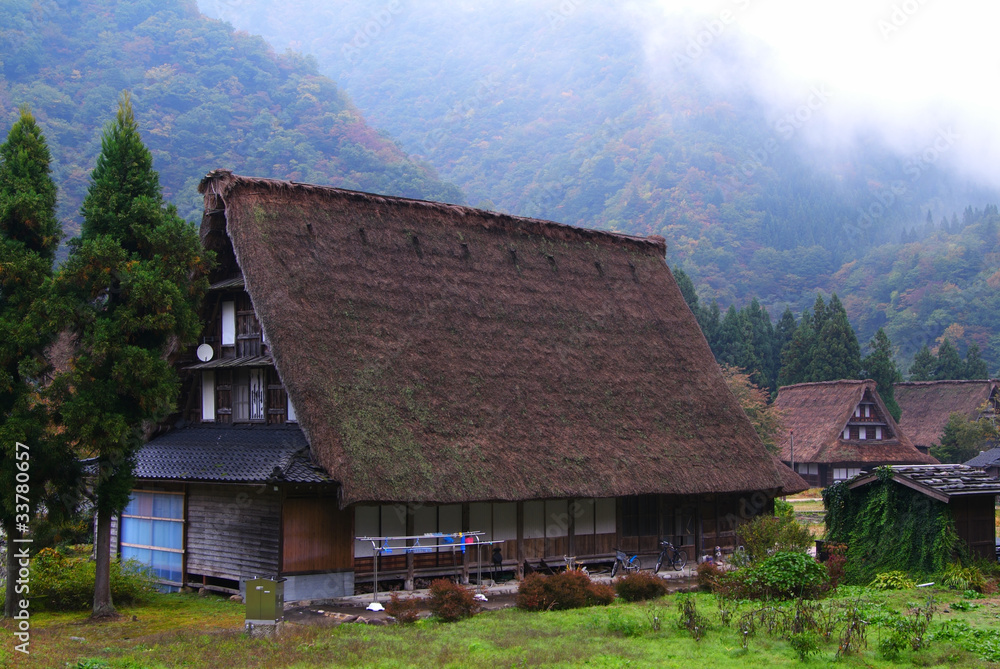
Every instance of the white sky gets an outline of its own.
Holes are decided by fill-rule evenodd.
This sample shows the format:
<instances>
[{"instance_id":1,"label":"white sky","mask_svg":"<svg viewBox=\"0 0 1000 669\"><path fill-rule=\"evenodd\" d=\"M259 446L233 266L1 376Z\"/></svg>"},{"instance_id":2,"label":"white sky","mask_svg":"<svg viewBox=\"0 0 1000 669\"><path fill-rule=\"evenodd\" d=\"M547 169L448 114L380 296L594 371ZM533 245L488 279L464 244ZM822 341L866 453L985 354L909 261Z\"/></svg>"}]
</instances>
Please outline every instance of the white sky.
<instances>
[{"instance_id":1,"label":"white sky","mask_svg":"<svg viewBox=\"0 0 1000 669\"><path fill-rule=\"evenodd\" d=\"M952 154L957 165L996 184L1000 178L1000 89L997 85L1000 72L1000 47L996 36L1000 21L1000 3L988 0L748 0L653 0L667 17L678 12L699 14L692 24L697 28L729 11L727 30L736 30L750 34L769 45L775 59L760 70L759 92L771 104L795 104L793 95L802 95L809 85L825 81L833 97L823 111L832 125L846 131L875 129L892 145L905 151L919 151L932 142L937 130L951 127L961 138ZM651 22L650 41L656 42L655 22Z\"/></svg>"}]
</instances>

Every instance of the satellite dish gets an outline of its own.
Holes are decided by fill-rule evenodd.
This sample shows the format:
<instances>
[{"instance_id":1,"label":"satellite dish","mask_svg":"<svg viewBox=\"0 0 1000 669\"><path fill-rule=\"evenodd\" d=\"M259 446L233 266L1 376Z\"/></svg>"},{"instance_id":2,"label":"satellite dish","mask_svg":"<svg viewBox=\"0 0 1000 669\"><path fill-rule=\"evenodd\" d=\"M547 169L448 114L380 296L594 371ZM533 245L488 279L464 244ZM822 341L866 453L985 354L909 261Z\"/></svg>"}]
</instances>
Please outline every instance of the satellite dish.
<instances>
[{"instance_id":1,"label":"satellite dish","mask_svg":"<svg viewBox=\"0 0 1000 669\"><path fill-rule=\"evenodd\" d=\"M214 350L212 346L206 343L207 344L201 344L197 349L196 354L199 360L203 362L208 362L213 358L214 354Z\"/></svg>"}]
</instances>

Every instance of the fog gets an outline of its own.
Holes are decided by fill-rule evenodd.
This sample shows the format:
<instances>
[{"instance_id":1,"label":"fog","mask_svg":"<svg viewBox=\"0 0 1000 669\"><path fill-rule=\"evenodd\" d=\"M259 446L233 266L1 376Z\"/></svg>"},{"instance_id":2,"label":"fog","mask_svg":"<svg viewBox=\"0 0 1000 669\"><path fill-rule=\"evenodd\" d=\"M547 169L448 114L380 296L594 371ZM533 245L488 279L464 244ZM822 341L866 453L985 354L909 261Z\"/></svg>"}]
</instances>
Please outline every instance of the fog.
<instances>
[{"instance_id":1,"label":"fog","mask_svg":"<svg viewBox=\"0 0 1000 669\"><path fill-rule=\"evenodd\" d=\"M738 71L758 98L779 115L796 112L803 104L812 106L811 91L822 90L824 99L800 135L808 141L842 148L855 139L876 136L897 151L914 156L938 154L944 163L993 186L1000 184L1000 173L994 168L1000 158L1000 93L994 83L1000 68L1000 59L993 37L1000 14L1000 4L964 1L944 3L919 0L817 2L813 0L726 0L702 2L655 0L627 5L646 44L650 63L662 63L666 54L674 64L693 61L696 66L711 69L713 49L736 35L747 39L749 60ZM715 71L713 77L724 84L734 85L731 72ZM665 28L681 21L682 32Z\"/></svg>"}]
</instances>

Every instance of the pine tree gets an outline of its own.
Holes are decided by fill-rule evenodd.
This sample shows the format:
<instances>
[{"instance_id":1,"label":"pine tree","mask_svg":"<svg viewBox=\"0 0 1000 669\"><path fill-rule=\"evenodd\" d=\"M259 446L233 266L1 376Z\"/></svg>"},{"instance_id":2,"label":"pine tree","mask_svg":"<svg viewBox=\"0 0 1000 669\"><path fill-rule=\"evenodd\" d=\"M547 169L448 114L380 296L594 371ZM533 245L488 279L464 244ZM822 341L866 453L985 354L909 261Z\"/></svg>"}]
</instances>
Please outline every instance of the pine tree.
<instances>
[{"instance_id":1,"label":"pine tree","mask_svg":"<svg viewBox=\"0 0 1000 669\"><path fill-rule=\"evenodd\" d=\"M862 361L863 370L862 377L874 379L877 384L877 390L889 412L896 421L900 420L901 410L894 397L894 385L903 379L894 359L891 342L883 328L879 329L868 344L870 352Z\"/></svg>"},{"instance_id":2,"label":"pine tree","mask_svg":"<svg viewBox=\"0 0 1000 669\"><path fill-rule=\"evenodd\" d=\"M102 147L83 206L84 221L80 239L74 241L69 258L56 280L58 292L65 305L63 315L79 342L66 372L53 380L53 391L59 402L59 417L81 451L88 451L98 458L95 487L98 527L95 539L97 559L93 615L99 617L114 614L109 582L111 517L127 506L133 482L134 457L144 440L144 428L173 410L179 388L178 376L166 358L175 347L195 341L199 330L197 306L207 287L208 262L195 229L180 218L173 207L165 207L151 155L140 138L128 93L122 95L115 120L104 129Z\"/></svg>"},{"instance_id":3,"label":"pine tree","mask_svg":"<svg viewBox=\"0 0 1000 669\"><path fill-rule=\"evenodd\" d=\"M27 108L22 108L18 120L10 129L6 142L0 146L0 488L5 492L0 499L0 517L8 540L20 538L23 526L31 522L39 502L43 502L50 516L60 509L55 494L63 493L76 477L76 459L46 429L49 422L45 404L38 400L47 368L43 351L54 338L55 329L48 325L44 308L46 294L52 274L52 262L62 232L55 215L56 187L50 176L50 154L43 135ZM19 508L15 494L18 473L24 474L17 464L28 466L27 509ZM16 578L7 578L4 616L14 616L15 603L23 598L15 595ZM18 572L13 544L8 543L6 573L12 575ZM16 448L18 442L26 445L28 450Z\"/></svg>"},{"instance_id":4,"label":"pine tree","mask_svg":"<svg viewBox=\"0 0 1000 669\"><path fill-rule=\"evenodd\" d=\"M936 373L937 361L926 344L917 353L909 370L909 381L929 381L934 379Z\"/></svg>"},{"instance_id":5,"label":"pine tree","mask_svg":"<svg viewBox=\"0 0 1000 669\"><path fill-rule=\"evenodd\" d=\"M978 344L972 342L967 350L966 357L963 367L963 373L962 378L967 379L984 379L988 378L988 369L985 361L981 358Z\"/></svg>"},{"instance_id":6,"label":"pine tree","mask_svg":"<svg viewBox=\"0 0 1000 669\"><path fill-rule=\"evenodd\" d=\"M814 353L810 366L810 381L824 381L844 379L856 379L861 369L860 348L856 335L848 320L846 312L834 293L828 308L826 320L816 337Z\"/></svg>"},{"instance_id":7,"label":"pine tree","mask_svg":"<svg viewBox=\"0 0 1000 669\"><path fill-rule=\"evenodd\" d=\"M677 283L682 295L692 312L697 317L700 311L698 296L693 283L689 276L679 267L673 268L673 275Z\"/></svg>"},{"instance_id":8,"label":"pine tree","mask_svg":"<svg viewBox=\"0 0 1000 669\"><path fill-rule=\"evenodd\" d=\"M957 380L963 378L964 366L958 352L946 337L938 350L938 352L934 376L934 380Z\"/></svg>"},{"instance_id":9,"label":"pine tree","mask_svg":"<svg viewBox=\"0 0 1000 669\"><path fill-rule=\"evenodd\" d=\"M707 310L703 309L702 311L704 318L700 323L703 332L717 360L719 356L719 343L721 324L721 311L719 306L717 300L713 299L710 306Z\"/></svg>"},{"instance_id":10,"label":"pine tree","mask_svg":"<svg viewBox=\"0 0 1000 669\"><path fill-rule=\"evenodd\" d=\"M746 344L743 329L743 323L734 305L730 305L720 327L716 356L719 362L742 368L746 356L744 349Z\"/></svg>"},{"instance_id":11,"label":"pine tree","mask_svg":"<svg viewBox=\"0 0 1000 669\"><path fill-rule=\"evenodd\" d=\"M783 348L781 358L781 367L779 372L777 386L780 387L809 381L809 367L813 356L816 336L812 326L812 318L808 308L802 316L790 342Z\"/></svg>"}]
</instances>

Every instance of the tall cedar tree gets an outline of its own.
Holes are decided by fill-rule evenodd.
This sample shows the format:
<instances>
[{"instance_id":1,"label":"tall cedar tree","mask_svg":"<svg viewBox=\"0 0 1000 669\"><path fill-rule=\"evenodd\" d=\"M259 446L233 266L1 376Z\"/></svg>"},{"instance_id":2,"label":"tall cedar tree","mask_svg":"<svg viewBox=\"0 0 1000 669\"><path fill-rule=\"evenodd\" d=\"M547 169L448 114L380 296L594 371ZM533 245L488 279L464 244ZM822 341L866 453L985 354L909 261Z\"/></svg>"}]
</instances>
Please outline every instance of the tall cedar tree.
<instances>
[{"instance_id":1,"label":"tall cedar tree","mask_svg":"<svg viewBox=\"0 0 1000 669\"><path fill-rule=\"evenodd\" d=\"M122 93L115 121L105 127L101 149L82 210L84 219L80 239L74 241L68 261L57 279L57 293L65 300L64 315L75 336L76 347L67 372L52 383L59 400L59 417L80 451L97 457L97 474L94 487L98 520L93 616L114 615L109 583L111 518L127 505L132 487L134 458L153 423L173 411L180 383L168 358L181 346L194 342L199 332L198 304L207 288L208 261L195 228L181 219L172 206L165 206L150 152L142 143L128 93Z\"/></svg>"},{"instance_id":2,"label":"tall cedar tree","mask_svg":"<svg viewBox=\"0 0 1000 669\"><path fill-rule=\"evenodd\" d=\"M981 358L979 344L971 343L968 348L964 365L963 379L986 379L988 376L988 369L985 361Z\"/></svg>"},{"instance_id":3,"label":"tall cedar tree","mask_svg":"<svg viewBox=\"0 0 1000 669\"><path fill-rule=\"evenodd\" d=\"M937 358L937 362L934 376L934 380L958 380L963 378L964 366L962 361L958 352L946 337L939 348Z\"/></svg>"},{"instance_id":4,"label":"tall cedar tree","mask_svg":"<svg viewBox=\"0 0 1000 669\"><path fill-rule=\"evenodd\" d=\"M75 459L47 432L48 417L45 405L39 398L47 371L43 350L54 340L54 328L47 327L44 314L44 298L51 279L54 254L62 232L55 215L56 188L50 176L50 154L44 138L31 113L22 107L19 119L10 129L6 142L0 146L0 488L5 492L0 499L0 518L8 539L20 538L24 526L30 523L43 494L50 493L43 501L51 514L60 506L50 494L56 491L64 492L75 476ZM4 616L14 615L15 589L17 579L7 578ZM13 544L8 543L7 574L17 574L17 568ZM27 504L19 505L14 492L27 498ZM24 443L28 449L17 449L16 442Z\"/></svg>"},{"instance_id":5,"label":"tall cedar tree","mask_svg":"<svg viewBox=\"0 0 1000 669\"><path fill-rule=\"evenodd\" d=\"M970 420L964 415L960 413L951 413L943 431L940 443L931 446L929 453L943 463L962 463L978 455L991 440L996 440L1000 433L995 425L987 418L981 418L977 420ZM986 410L985 406L980 410Z\"/></svg>"},{"instance_id":6,"label":"tall cedar tree","mask_svg":"<svg viewBox=\"0 0 1000 669\"><path fill-rule=\"evenodd\" d=\"M817 334L813 358L810 365L811 381L829 381L843 379L857 379L861 370L860 346L855 333L848 320L846 312L835 293L827 307L825 321Z\"/></svg>"},{"instance_id":7,"label":"tall cedar tree","mask_svg":"<svg viewBox=\"0 0 1000 669\"><path fill-rule=\"evenodd\" d=\"M901 414L901 410L894 397L894 385L903 379L894 359L891 342L883 328L879 329L868 344L870 352L862 361L863 370L862 377L874 379L877 384L877 390L889 412L895 420L899 421Z\"/></svg>"},{"instance_id":8,"label":"tall cedar tree","mask_svg":"<svg viewBox=\"0 0 1000 669\"><path fill-rule=\"evenodd\" d=\"M795 330L791 339L782 350L781 361L782 362L777 383L778 387L802 383L809 380L809 369L812 358L816 336L813 326L812 316L807 308L803 313L798 326Z\"/></svg>"},{"instance_id":9,"label":"tall cedar tree","mask_svg":"<svg viewBox=\"0 0 1000 669\"><path fill-rule=\"evenodd\" d=\"M926 344L917 353L909 369L909 380L918 382L933 380L936 373L936 360Z\"/></svg>"}]
</instances>

